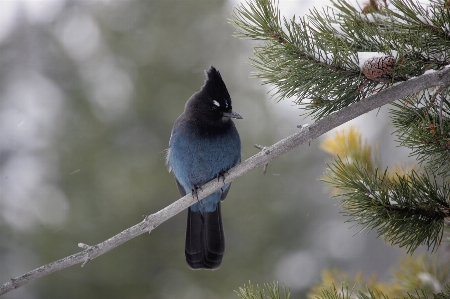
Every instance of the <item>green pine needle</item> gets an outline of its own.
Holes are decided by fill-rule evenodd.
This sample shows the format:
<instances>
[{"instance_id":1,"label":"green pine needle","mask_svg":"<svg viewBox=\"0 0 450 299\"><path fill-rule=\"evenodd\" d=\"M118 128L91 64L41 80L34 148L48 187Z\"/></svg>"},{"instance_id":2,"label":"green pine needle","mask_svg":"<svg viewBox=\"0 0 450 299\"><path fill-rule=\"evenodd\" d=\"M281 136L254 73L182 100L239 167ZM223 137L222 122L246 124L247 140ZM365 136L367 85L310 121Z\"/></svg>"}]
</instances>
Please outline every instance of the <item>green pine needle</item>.
<instances>
[{"instance_id":1,"label":"green pine needle","mask_svg":"<svg viewBox=\"0 0 450 299\"><path fill-rule=\"evenodd\" d=\"M404 81L413 76L418 76L431 69L437 70L450 63L450 11L444 7L443 1L432 1L426 9L412 0L392 1L392 10L385 8L378 14L363 14L344 0L332 0L332 6L321 11L314 9L305 17L288 20L281 17L277 2L270 0L255 0L238 5L234 10L231 22L237 29L236 36L263 42L254 47L251 63L257 70L254 76L262 79L263 83L274 86L274 94L278 99L293 98L296 104L303 106L313 118L319 119L361 100L392 85L396 82ZM379 78L368 79L361 74L357 56L357 52L381 52L391 55L397 54L397 62L392 71Z\"/></svg>"},{"instance_id":2,"label":"green pine needle","mask_svg":"<svg viewBox=\"0 0 450 299\"><path fill-rule=\"evenodd\" d=\"M285 299L289 299L290 293L289 288L283 284L283 297L281 297L280 289L278 282L266 283L262 289L257 285L255 286L249 282L250 283L239 289L239 291L235 291L240 299L279 299L283 298Z\"/></svg>"},{"instance_id":3,"label":"green pine needle","mask_svg":"<svg viewBox=\"0 0 450 299\"><path fill-rule=\"evenodd\" d=\"M320 295L316 296L317 299L356 299L354 298L363 299L389 299L389 297L382 293L368 289L363 292L360 290L353 292L353 290L349 290L347 285L343 284L340 290L337 290L335 286L333 285L327 288L321 289ZM400 298L407 299L430 299L431 297L422 290L416 290L416 293L410 293L404 296ZM450 299L450 284L447 284L444 291L433 295L432 296L433 299Z\"/></svg>"},{"instance_id":4,"label":"green pine needle","mask_svg":"<svg viewBox=\"0 0 450 299\"><path fill-rule=\"evenodd\" d=\"M428 173L419 174L413 171L408 175L397 175L393 178L389 177L386 170L380 174L377 169L370 171L359 163L347 164L338 157L329 168L326 181L334 187L342 191L337 197L342 197L341 204L345 215L350 217L349 221L353 221L362 226L361 230L368 229L376 229L378 236L383 236L386 241L400 247L405 247L410 254L420 245L424 245L433 251L437 249L443 237L444 221L450 219L450 182L446 182L440 187L436 181L436 177L427 175Z\"/></svg>"},{"instance_id":5,"label":"green pine needle","mask_svg":"<svg viewBox=\"0 0 450 299\"><path fill-rule=\"evenodd\" d=\"M407 97L399 103L393 103L397 109L390 111L393 125L397 128L396 133L401 145L412 149L411 156L416 156L418 161L428 167L432 172L444 177L450 175L450 95L450 89L435 88Z\"/></svg>"}]
</instances>

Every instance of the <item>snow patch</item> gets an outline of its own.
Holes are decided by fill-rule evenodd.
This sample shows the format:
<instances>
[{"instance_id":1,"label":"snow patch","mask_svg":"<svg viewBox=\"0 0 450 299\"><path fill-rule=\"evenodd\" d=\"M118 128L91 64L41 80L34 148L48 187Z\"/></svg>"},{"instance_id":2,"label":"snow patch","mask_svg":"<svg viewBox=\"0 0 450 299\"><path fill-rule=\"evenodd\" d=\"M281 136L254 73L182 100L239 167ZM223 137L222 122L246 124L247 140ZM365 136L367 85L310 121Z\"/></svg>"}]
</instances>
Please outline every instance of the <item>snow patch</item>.
<instances>
[{"instance_id":1,"label":"snow patch","mask_svg":"<svg viewBox=\"0 0 450 299\"><path fill-rule=\"evenodd\" d=\"M391 54L387 54L382 52L357 52L359 66L362 71L363 67L363 66L366 61L370 59L379 57L392 56L396 58L396 60L398 56L398 52L392 49Z\"/></svg>"}]
</instances>

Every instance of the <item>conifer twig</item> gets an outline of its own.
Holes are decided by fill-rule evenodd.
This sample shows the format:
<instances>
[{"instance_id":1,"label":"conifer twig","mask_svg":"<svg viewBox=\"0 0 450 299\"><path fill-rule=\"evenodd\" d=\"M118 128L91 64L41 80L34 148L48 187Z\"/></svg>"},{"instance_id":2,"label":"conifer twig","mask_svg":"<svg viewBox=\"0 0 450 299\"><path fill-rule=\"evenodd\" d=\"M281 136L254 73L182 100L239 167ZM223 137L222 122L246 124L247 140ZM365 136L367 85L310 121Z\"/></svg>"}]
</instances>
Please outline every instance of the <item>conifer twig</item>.
<instances>
[{"instance_id":1,"label":"conifer twig","mask_svg":"<svg viewBox=\"0 0 450 299\"><path fill-rule=\"evenodd\" d=\"M447 86L443 86L442 90L441 91L441 95L439 111L439 120L440 126L441 136L444 135L443 120L443 114L442 116L443 110L443 106L446 90L447 92Z\"/></svg>"},{"instance_id":2,"label":"conifer twig","mask_svg":"<svg viewBox=\"0 0 450 299\"><path fill-rule=\"evenodd\" d=\"M265 152L266 149L267 148L261 145L255 144L254 147L261 150L261 151ZM264 164L262 173L263 175L265 174L267 170L268 164Z\"/></svg>"},{"instance_id":3,"label":"conifer twig","mask_svg":"<svg viewBox=\"0 0 450 299\"><path fill-rule=\"evenodd\" d=\"M402 82L329 115L311 125L305 127L300 131L285 138L261 151L230 170L226 175L223 182L214 179L202 186L202 189L198 191L198 200L202 199L229 183L260 166L267 164L279 156L303 144L308 143L325 133L361 115L406 96L428 88L450 84L450 68L445 68L440 71L430 73ZM11 280L0 286L0 295L7 293L41 277L80 263L84 265L87 260L91 260L146 232L150 232L164 222L198 201L192 195L188 194L161 210L148 216L141 222L102 242L96 245L89 246L84 250L40 267Z\"/></svg>"}]
</instances>

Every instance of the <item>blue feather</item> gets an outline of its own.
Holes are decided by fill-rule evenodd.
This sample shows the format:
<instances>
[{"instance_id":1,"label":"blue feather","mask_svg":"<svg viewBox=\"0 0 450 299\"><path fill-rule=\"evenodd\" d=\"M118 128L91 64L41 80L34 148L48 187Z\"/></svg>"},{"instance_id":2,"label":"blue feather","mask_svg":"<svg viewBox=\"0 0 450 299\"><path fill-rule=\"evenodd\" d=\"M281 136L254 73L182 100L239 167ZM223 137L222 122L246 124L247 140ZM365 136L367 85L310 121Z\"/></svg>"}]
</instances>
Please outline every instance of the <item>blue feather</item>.
<instances>
[{"instance_id":1,"label":"blue feather","mask_svg":"<svg viewBox=\"0 0 450 299\"><path fill-rule=\"evenodd\" d=\"M234 126L225 134L215 135L201 135L194 127L176 122L170 139L167 160L176 178L183 188L186 194L191 192L196 186L200 186L218 176L220 173L228 170L239 163L241 159L240 151L241 145L240 139L237 131ZM229 184L222 188L191 207L192 211L210 212L215 210L218 202L220 201L222 193L228 190Z\"/></svg>"}]
</instances>

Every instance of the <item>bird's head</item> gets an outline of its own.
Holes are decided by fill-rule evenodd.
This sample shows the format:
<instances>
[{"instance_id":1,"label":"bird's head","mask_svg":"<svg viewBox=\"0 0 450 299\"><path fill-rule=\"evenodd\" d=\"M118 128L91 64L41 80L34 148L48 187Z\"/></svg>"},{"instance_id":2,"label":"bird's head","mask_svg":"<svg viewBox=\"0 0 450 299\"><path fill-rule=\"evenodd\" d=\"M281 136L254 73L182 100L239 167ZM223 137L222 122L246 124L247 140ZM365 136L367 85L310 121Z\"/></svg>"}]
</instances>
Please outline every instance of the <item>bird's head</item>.
<instances>
[{"instance_id":1,"label":"bird's head","mask_svg":"<svg viewBox=\"0 0 450 299\"><path fill-rule=\"evenodd\" d=\"M232 119L230 118L242 119L242 116L232 110L232 102L227 89L219 72L212 65L206 72L206 78L205 83L201 88L201 90L193 95L186 104L185 113L198 119L213 124L227 123Z\"/></svg>"}]
</instances>

